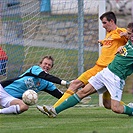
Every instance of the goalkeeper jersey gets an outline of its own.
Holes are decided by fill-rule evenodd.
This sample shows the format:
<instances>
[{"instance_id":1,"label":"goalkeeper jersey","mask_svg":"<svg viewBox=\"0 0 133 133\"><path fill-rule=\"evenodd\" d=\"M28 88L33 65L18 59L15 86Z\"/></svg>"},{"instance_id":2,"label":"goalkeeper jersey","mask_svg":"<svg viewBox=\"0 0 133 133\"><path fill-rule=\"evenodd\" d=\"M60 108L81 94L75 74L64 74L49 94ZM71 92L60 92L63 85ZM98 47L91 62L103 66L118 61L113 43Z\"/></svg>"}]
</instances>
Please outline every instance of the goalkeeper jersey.
<instances>
[{"instance_id":1,"label":"goalkeeper jersey","mask_svg":"<svg viewBox=\"0 0 133 133\"><path fill-rule=\"evenodd\" d=\"M30 68L27 71L19 77L15 79L14 78L12 82L12 79L7 82L5 81L2 82L4 83L1 83L4 88L5 91L16 98L22 99L22 95L27 89L31 89L37 92L47 89L46 90L52 91L56 89L56 87L53 83L46 80L44 80L50 78L56 79L52 77L55 77L44 72L40 66L34 66ZM44 77L43 75L44 73Z\"/></svg>"},{"instance_id":2,"label":"goalkeeper jersey","mask_svg":"<svg viewBox=\"0 0 133 133\"><path fill-rule=\"evenodd\" d=\"M132 45L131 41L128 41L124 47L123 48L124 53L120 54L117 54L115 58L112 62L113 63L110 63L108 67L110 71L111 71L121 79L124 79L125 80L127 76L131 75L133 72L133 43Z\"/></svg>"},{"instance_id":3,"label":"goalkeeper jersey","mask_svg":"<svg viewBox=\"0 0 133 133\"><path fill-rule=\"evenodd\" d=\"M127 41L127 39L123 36L122 38L120 35L121 32L126 32L126 29L122 28L118 28L118 26L116 29L110 32L107 32L105 39L101 41L102 46L101 50L101 54L98 59L96 63L97 65L107 67L109 63L112 63L110 62L114 59L115 55L116 52L119 47L125 45Z\"/></svg>"}]
</instances>

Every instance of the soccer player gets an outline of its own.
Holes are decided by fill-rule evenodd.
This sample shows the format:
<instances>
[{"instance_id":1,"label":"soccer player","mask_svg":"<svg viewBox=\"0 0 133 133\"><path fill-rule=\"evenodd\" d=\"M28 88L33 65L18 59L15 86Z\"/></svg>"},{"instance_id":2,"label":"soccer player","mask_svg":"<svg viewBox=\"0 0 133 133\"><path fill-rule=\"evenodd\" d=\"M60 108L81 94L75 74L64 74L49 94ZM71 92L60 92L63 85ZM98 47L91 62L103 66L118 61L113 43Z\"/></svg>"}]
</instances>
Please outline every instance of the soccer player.
<instances>
[{"instance_id":1,"label":"soccer player","mask_svg":"<svg viewBox=\"0 0 133 133\"><path fill-rule=\"evenodd\" d=\"M120 33L126 32L126 30L125 28L121 28L117 27L116 23L117 21L116 17L114 13L110 11L111 12L106 12L100 16L100 19L103 25L103 29L104 27L106 31L106 36L104 40L100 40L98 41L101 45L102 46L101 50L101 54L96 62L95 66L92 68L86 71L82 74L75 80L71 83L69 87L62 97L54 104L54 107L56 107L59 105L66 99L75 93L78 89L83 87L88 84L88 79L95 75L102 70L114 59L116 51L117 51L118 47L125 45L127 41L127 39L125 36L121 36ZM103 92L103 104L105 108L110 109L111 109L110 99L110 95L108 91L107 90L104 94ZM40 110L41 109L42 111L42 107L39 109L39 105L37 108ZM122 102L121 100L121 104L125 104ZM45 111L42 112L45 113Z\"/></svg>"},{"instance_id":2,"label":"soccer player","mask_svg":"<svg viewBox=\"0 0 133 133\"><path fill-rule=\"evenodd\" d=\"M26 90L31 89L37 92L37 93L40 91L44 91L59 99L63 94L63 92L62 92L58 89L56 87L53 83L55 83L63 85L67 85L68 82L60 79L49 74L47 73L50 71L54 64L54 61L52 57L50 56L45 56L40 62L40 64L38 65L33 66L30 68L24 73L18 77L13 79L2 81L0 87L0 106L4 107L2 108L4 109L0 109L0 114L9 114L13 113L15 114L19 114L27 110L28 110L28 105L25 104L21 99L22 99L22 95Z\"/></svg>"},{"instance_id":3,"label":"soccer player","mask_svg":"<svg viewBox=\"0 0 133 133\"><path fill-rule=\"evenodd\" d=\"M58 106L56 108L44 105L43 108L49 117L55 117L62 111L66 109L74 106L81 101L81 99L96 92L100 94L108 91L111 96L110 102L111 104L111 110L116 113L121 114L126 114L130 116L133 116L133 108L130 107L126 105L122 105L120 102L122 97L123 90L125 83L125 79L130 75L133 73L133 23L129 23L127 27L127 35L128 41L125 46L120 46L117 51L116 55L113 61L105 68L101 71L96 74L96 75L92 77L88 80L88 84L83 88L79 90L71 96Z\"/></svg>"}]
</instances>

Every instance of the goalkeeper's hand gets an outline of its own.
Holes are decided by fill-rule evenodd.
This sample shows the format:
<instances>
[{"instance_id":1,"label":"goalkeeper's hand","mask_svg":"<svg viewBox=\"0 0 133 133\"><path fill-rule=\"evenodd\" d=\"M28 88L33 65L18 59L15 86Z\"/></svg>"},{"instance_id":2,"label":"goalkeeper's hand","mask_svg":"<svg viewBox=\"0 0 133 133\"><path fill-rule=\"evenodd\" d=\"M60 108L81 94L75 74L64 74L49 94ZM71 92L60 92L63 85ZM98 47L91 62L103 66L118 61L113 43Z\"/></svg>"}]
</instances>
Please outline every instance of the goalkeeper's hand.
<instances>
[{"instance_id":1,"label":"goalkeeper's hand","mask_svg":"<svg viewBox=\"0 0 133 133\"><path fill-rule=\"evenodd\" d=\"M68 88L71 82L72 84L73 80L72 81L68 81L62 80L61 83L61 85L67 86L65 87Z\"/></svg>"}]
</instances>

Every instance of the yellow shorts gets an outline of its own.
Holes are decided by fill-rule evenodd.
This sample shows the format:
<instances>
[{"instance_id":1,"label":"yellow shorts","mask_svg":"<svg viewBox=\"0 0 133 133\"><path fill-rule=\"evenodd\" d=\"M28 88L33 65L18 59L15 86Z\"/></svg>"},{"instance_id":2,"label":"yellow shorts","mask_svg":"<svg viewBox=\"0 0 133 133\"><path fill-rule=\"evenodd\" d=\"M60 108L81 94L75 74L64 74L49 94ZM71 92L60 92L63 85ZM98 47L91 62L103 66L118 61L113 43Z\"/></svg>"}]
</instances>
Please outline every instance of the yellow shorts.
<instances>
[{"instance_id":1,"label":"yellow shorts","mask_svg":"<svg viewBox=\"0 0 133 133\"><path fill-rule=\"evenodd\" d=\"M93 76L94 76L99 72L102 70L104 70L102 69L106 67L102 66L95 65L94 67L86 71L77 78L84 83L86 85L87 84L89 79Z\"/></svg>"},{"instance_id":2,"label":"yellow shorts","mask_svg":"<svg viewBox=\"0 0 133 133\"><path fill-rule=\"evenodd\" d=\"M87 84L89 79L93 76L94 76L99 72L102 70L104 70L102 69L106 67L102 66L95 65L94 67L86 71L77 78L84 83L86 85ZM110 99L110 95L108 91L103 94L103 99Z\"/></svg>"}]
</instances>

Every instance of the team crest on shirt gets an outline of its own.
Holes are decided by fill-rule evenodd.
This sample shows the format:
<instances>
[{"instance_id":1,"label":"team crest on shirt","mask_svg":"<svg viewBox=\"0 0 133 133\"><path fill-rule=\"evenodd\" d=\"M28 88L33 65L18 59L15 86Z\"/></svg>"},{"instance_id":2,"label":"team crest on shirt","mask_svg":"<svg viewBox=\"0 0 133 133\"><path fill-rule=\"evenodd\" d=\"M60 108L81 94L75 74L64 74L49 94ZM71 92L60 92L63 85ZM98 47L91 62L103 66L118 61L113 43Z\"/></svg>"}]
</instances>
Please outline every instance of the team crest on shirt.
<instances>
[{"instance_id":1,"label":"team crest on shirt","mask_svg":"<svg viewBox=\"0 0 133 133\"><path fill-rule=\"evenodd\" d=\"M125 56L127 55L127 50L124 46L122 50L123 50L123 53L120 55Z\"/></svg>"},{"instance_id":2,"label":"team crest on shirt","mask_svg":"<svg viewBox=\"0 0 133 133\"><path fill-rule=\"evenodd\" d=\"M24 80L26 87L29 89L37 90L36 86L32 78L27 78L29 79Z\"/></svg>"},{"instance_id":3,"label":"team crest on shirt","mask_svg":"<svg viewBox=\"0 0 133 133\"><path fill-rule=\"evenodd\" d=\"M104 40L103 48L104 47L110 47L112 44L112 39L108 39Z\"/></svg>"}]
</instances>

